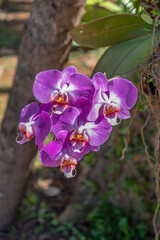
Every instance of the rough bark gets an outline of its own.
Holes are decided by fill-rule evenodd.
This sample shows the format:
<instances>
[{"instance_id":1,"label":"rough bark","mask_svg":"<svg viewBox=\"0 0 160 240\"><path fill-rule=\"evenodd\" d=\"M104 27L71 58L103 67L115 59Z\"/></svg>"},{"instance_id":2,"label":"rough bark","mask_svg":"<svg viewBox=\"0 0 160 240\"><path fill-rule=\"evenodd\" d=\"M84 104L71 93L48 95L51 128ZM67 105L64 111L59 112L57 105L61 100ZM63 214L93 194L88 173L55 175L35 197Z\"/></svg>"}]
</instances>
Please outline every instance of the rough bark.
<instances>
[{"instance_id":1,"label":"rough bark","mask_svg":"<svg viewBox=\"0 0 160 240\"><path fill-rule=\"evenodd\" d=\"M5 8L8 1L9 0L3 0L1 1L0 2L0 9L1 9Z\"/></svg>"},{"instance_id":2,"label":"rough bark","mask_svg":"<svg viewBox=\"0 0 160 240\"><path fill-rule=\"evenodd\" d=\"M17 127L19 119L19 115L22 108L27 104L34 101L32 90L33 82L36 74L40 71L54 68L61 69L66 60L71 48L71 38L69 32L70 29L78 24L84 10L85 0L50 0L46 1L42 0L35 0L32 6L31 15L29 22L22 41L19 56L19 61L14 83L11 92L5 116L2 124L2 128L0 134L0 230L5 229L14 217L22 196L27 177L30 171L29 167L34 156L35 156L37 149L32 141L23 145L19 145L14 142L17 134Z\"/></svg>"}]
</instances>

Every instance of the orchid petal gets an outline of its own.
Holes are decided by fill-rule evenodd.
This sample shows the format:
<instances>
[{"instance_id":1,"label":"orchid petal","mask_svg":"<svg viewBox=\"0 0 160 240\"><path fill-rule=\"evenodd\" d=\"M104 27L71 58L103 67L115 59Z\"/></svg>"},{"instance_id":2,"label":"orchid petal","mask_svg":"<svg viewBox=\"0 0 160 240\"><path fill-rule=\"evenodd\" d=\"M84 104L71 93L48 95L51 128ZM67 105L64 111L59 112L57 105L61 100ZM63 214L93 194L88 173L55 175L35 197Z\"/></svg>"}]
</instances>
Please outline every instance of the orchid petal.
<instances>
[{"instance_id":1,"label":"orchid petal","mask_svg":"<svg viewBox=\"0 0 160 240\"><path fill-rule=\"evenodd\" d=\"M121 101L121 106L126 105L127 108L130 109L133 107L137 99L137 89L134 84L126 79L120 78L116 78L118 79L114 79L111 81L109 81L108 86L109 92L113 92Z\"/></svg>"},{"instance_id":2,"label":"orchid petal","mask_svg":"<svg viewBox=\"0 0 160 240\"><path fill-rule=\"evenodd\" d=\"M104 92L108 90L107 84L108 86L108 81L104 74L103 74L99 72L95 74L92 79L93 82L96 90L100 89Z\"/></svg>"},{"instance_id":3,"label":"orchid petal","mask_svg":"<svg viewBox=\"0 0 160 240\"><path fill-rule=\"evenodd\" d=\"M39 107L37 102L33 102L33 103L26 105L22 110L20 116L20 122L30 122L34 115L38 114L39 110Z\"/></svg>"},{"instance_id":4,"label":"orchid petal","mask_svg":"<svg viewBox=\"0 0 160 240\"><path fill-rule=\"evenodd\" d=\"M89 142L90 145L95 146L99 146L103 144L109 137L112 130L112 126L108 123L107 119L104 118L99 124L95 124L94 122L90 122L86 123L83 127L86 131L89 138L88 142Z\"/></svg>"},{"instance_id":5,"label":"orchid petal","mask_svg":"<svg viewBox=\"0 0 160 240\"><path fill-rule=\"evenodd\" d=\"M45 166L50 167L56 167L60 165L60 162L61 164L60 158L62 154L61 152L62 146L60 143L56 142L50 142L41 149L39 155L42 162Z\"/></svg>"},{"instance_id":6,"label":"orchid petal","mask_svg":"<svg viewBox=\"0 0 160 240\"><path fill-rule=\"evenodd\" d=\"M39 145L40 144L41 144L48 135L50 133L51 125L51 120L49 114L46 112L42 111L42 112L37 118L35 121L34 125L35 137L35 144Z\"/></svg>"},{"instance_id":7,"label":"orchid petal","mask_svg":"<svg viewBox=\"0 0 160 240\"><path fill-rule=\"evenodd\" d=\"M72 74L70 78L70 82L67 91L70 97L70 103L75 103L78 98L81 97L85 97L91 100L92 100L93 95L95 90L94 86L92 82L88 77L84 75L79 73L74 73L76 74Z\"/></svg>"},{"instance_id":8,"label":"orchid petal","mask_svg":"<svg viewBox=\"0 0 160 240\"><path fill-rule=\"evenodd\" d=\"M80 112L77 108L73 107L68 107L62 114L58 120L58 121L53 123L56 123L52 125L52 132L56 135L59 131L63 129L63 130L67 130L70 131L73 127L71 126L75 124L74 123L77 117L80 113ZM52 121L54 121L54 115L52 115Z\"/></svg>"},{"instance_id":9,"label":"orchid petal","mask_svg":"<svg viewBox=\"0 0 160 240\"><path fill-rule=\"evenodd\" d=\"M42 103L39 108L39 113L41 113L43 111L50 113L52 111L53 103L51 102L47 103Z\"/></svg>"},{"instance_id":10,"label":"orchid petal","mask_svg":"<svg viewBox=\"0 0 160 240\"><path fill-rule=\"evenodd\" d=\"M98 118L99 114L100 107L102 106L101 102L100 104L98 103L96 104L94 104L91 109L88 115L87 120L90 121L94 121Z\"/></svg>"},{"instance_id":11,"label":"orchid petal","mask_svg":"<svg viewBox=\"0 0 160 240\"><path fill-rule=\"evenodd\" d=\"M66 68L62 71L62 77L61 88L62 88L64 84L69 84L70 78L71 75L75 73L77 73L77 69L73 66L70 66Z\"/></svg>"},{"instance_id":12,"label":"orchid petal","mask_svg":"<svg viewBox=\"0 0 160 240\"><path fill-rule=\"evenodd\" d=\"M50 97L51 93L55 90L59 90L60 89L60 85L62 80L62 73L57 70L47 70L49 71L44 71L37 74L33 87L33 92L36 99L42 103L46 103L50 102Z\"/></svg>"}]
</instances>

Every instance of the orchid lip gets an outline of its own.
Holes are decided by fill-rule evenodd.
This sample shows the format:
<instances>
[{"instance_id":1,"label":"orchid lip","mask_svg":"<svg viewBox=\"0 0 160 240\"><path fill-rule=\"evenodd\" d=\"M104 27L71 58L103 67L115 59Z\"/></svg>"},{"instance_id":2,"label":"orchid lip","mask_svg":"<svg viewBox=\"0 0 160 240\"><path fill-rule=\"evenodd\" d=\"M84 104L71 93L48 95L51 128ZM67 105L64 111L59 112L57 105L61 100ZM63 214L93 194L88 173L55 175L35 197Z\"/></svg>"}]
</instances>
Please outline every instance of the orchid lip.
<instances>
[{"instance_id":1,"label":"orchid lip","mask_svg":"<svg viewBox=\"0 0 160 240\"><path fill-rule=\"evenodd\" d=\"M74 158L65 154L64 158L63 156L61 160L60 171L63 172L65 177L68 178L74 177L76 174L76 169L75 169L77 164L77 160Z\"/></svg>"},{"instance_id":2,"label":"orchid lip","mask_svg":"<svg viewBox=\"0 0 160 240\"><path fill-rule=\"evenodd\" d=\"M88 141L88 137L85 130L84 130L81 132L77 130L76 130L72 132L70 136L70 141L72 145L72 149L73 151L78 153L82 152L85 146Z\"/></svg>"},{"instance_id":3,"label":"orchid lip","mask_svg":"<svg viewBox=\"0 0 160 240\"><path fill-rule=\"evenodd\" d=\"M64 92L63 94L61 91L57 92L59 91L54 91L50 96L51 102L52 100L53 106L52 111L57 114L61 114L68 106L69 101L68 94Z\"/></svg>"},{"instance_id":4,"label":"orchid lip","mask_svg":"<svg viewBox=\"0 0 160 240\"><path fill-rule=\"evenodd\" d=\"M66 92L58 91L60 92L57 91L53 91L55 92L51 93L50 98L52 102L59 104L64 104L62 105L68 104L69 100L68 95Z\"/></svg>"},{"instance_id":5,"label":"orchid lip","mask_svg":"<svg viewBox=\"0 0 160 240\"><path fill-rule=\"evenodd\" d=\"M22 139L20 140L18 140L18 137L20 136L19 133L16 139L16 142L20 144L22 144L31 140L32 138L33 136L34 138L34 130L33 126L34 122L32 121L27 123L21 122L19 123L18 127L22 134Z\"/></svg>"},{"instance_id":6,"label":"orchid lip","mask_svg":"<svg viewBox=\"0 0 160 240\"><path fill-rule=\"evenodd\" d=\"M65 105L61 104L54 104L52 108L52 111L57 114L61 114L64 110L68 108L68 106L66 103Z\"/></svg>"},{"instance_id":7,"label":"orchid lip","mask_svg":"<svg viewBox=\"0 0 160 240\"><path fill-rule=\"evenodd\" d=\"M117 115L117 118L119 114L118 114L121 109L121 106L119 105L116 106L108 104L103 106L105 107L104 108L103 113L105 117L112 117L114 114Z\"/></svg>"}]
</instances>

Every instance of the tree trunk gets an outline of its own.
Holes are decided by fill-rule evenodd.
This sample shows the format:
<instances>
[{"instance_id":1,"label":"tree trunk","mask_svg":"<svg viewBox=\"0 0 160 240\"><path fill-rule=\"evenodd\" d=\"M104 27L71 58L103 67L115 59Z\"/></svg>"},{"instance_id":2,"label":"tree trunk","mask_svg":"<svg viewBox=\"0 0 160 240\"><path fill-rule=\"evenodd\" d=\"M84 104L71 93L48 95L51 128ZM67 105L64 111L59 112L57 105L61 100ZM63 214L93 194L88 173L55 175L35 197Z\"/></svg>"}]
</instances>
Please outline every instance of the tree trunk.
<instances>
[{"instance_id":1,"label":"tree trunk","mask_svg":"<svg viewBox=\"0 0 160 240\"><path fill-rule=\"evenodd\" d=\"M22 41L19 56L19 61L14 83L11 92L5 116L2 124L2 128L0 134L0 214L0 229L2 230L6 228L13 219L22 196L24 188L30 169L29 167L34 156L35 156L37 149L32 141L23 145L18 145L15 141L17 134L17 124L18 126L20 112L23 107L34 100L32 89L35 76L39 71L56 68L57 69L61 69L66 61L71 48L71 38L69 32L69 30L78 24L84 10L85 0L50 0L46 1L42 0L35 0L32 6L31 15L27 28Z\"/></svg>"},{"instance_id":2,"label":"tree trunk","mask_svg":"<svg viewBox=\"0 0 160 240\"><path fill-rule=\"evenodd\" d=\"M8 1L9 0L3 0L1 1L0 2L0 10L6 7L6 5Z\"/></svg>"}]
</instances>

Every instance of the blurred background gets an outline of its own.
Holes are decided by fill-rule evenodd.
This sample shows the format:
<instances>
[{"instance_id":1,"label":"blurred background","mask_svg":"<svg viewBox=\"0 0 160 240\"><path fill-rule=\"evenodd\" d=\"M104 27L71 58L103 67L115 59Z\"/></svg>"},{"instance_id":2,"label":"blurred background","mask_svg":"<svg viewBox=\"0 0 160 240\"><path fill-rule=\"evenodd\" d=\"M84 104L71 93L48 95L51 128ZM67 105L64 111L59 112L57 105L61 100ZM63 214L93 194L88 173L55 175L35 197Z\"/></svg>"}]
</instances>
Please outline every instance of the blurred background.
<instances>
[{"instance_id":1,"label":"blurred background","mask_svg":"<svg viewBox=\"0 0 160 240\"><path fill-rule=\"evenodd\" d=\"M150 240L154 238L154 233L152 225L152 220L157 202L155 192L155 177L153 171L147 162L144 143L141 133L144 129L143 135L149 148L149 152L152 156L154 151L153 137L157 130L154 123L155 119L151 117L145 132L144 126L147 116L147 107L141 104L139 99L137 104L131 112L131 119L123 121L120 126L115 127L108 142L102 147L100 153L92 152L85 156L78 166L78 173L76 177L72 179L66 179L58 169L44 167L40 161L37 153L36 157L31 168L31 173L28 179L26 189L21 203L15 219L9 227L4 231L0 233L0 240L6 239L13 240L91 240L139 240L141 239ZM5 112L10 92L16 72L18 61L18 54L23 34L27 26L33 0L0 0L0 108L0 128ZM136 13L133 3L139 3L139 1L109 1L87 0L86 5L86 12L82 18L81 23L105 16L109 13ZM72 47L67 61L63 67L74 65L81 73L91 76L94 68L99 58L107 48L92 49L80 47L76 42L72 42ZM134 83L138 86L138 79L135 78ZM157 219L157 227L160 223Z\"/></svg>"}]
</instances>

